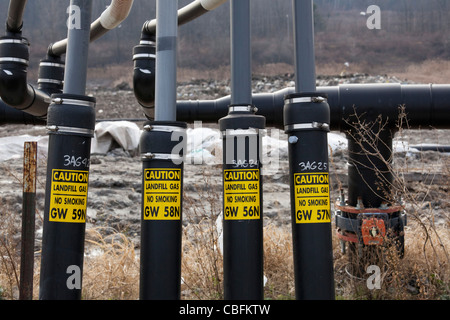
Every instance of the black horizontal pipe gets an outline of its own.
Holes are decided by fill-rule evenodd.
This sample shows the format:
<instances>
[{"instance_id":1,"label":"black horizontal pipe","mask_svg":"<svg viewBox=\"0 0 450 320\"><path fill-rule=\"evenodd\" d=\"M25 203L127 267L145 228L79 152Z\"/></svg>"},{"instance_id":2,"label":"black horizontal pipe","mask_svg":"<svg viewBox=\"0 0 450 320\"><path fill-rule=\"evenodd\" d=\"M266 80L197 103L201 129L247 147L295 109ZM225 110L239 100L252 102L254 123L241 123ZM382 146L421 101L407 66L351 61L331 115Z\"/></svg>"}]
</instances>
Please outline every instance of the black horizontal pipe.
<instances>
[{"instance_id":1,"label":"black horizontal pipe","mask_svg":"<svg viewBox=\"0 0 450 320\"><path fill-rule=\"evenodd\" d=\"M330 123L330 129L334 131L346 131L346 120L356 111L360 114L364 113L375 116L382 114L389 119L389 126L396 127L399 111L399 107L404 105L409 129L425 128L450 129L450 85L444 84L410 85L392 84L350 84L345 85L326 87L318 87L317 92L327 93L331 116ZM216 122L222 117L227 115L230 102L230 95L214 100L177 100L177 120L188 122L199 120L206 122ZM258 109L257 113L266 117L267 126L282 128L283 124L283 116L284 96L295 92L295 88L286 88L273 93L261 93L252 95L252 102ZM19 123L20 117L18 113L11 113L5 103L0 103L0 123ZM30 118L23 116L23 119L27 119L25 123L29 123ZM147 114L154 109L149 107Z\"/></svg>"},{"instance_id":2,"label":"black horizontal pipe","mask_svg":"<svg viewBox=\"0 0 450 320\"><path fill-rule=\"evenodd\" d=\"M45 125L46 121L44 119L34 116L22 111L9 106L0 99L0 125L9 124L16 124Z\"/></svg>"},{"instance_id":3,"label":"black horizontal pipe","mask_svg":"<svg viewBox=\"0 0 450 320\"><path fill-rule=\"evenodd\" d=\"M396 127L401 105L404 105L409 129L425 128L432 127L438 129L450 129L450 85L431 84L423 85L377 84L348 84L339 86L323 87L317 87L317 92L327 94L331 117L330 122L330 129L336 131L345 131L347 127L347 121L355 112L359 115L364 114L370 119L374 119L381 113L388 121L388 126L392 128ZM197 120L208 122L216 122L222 117L226 115L230 101L230 95L216 100L177 101L177 120L191 122ZM266 117L267 126L283 128L283 108L285 95L295 93L295 88L286 88L273 93L252 94L252 102L258 109L257 113Z\"/></svg>"}]
</instances>

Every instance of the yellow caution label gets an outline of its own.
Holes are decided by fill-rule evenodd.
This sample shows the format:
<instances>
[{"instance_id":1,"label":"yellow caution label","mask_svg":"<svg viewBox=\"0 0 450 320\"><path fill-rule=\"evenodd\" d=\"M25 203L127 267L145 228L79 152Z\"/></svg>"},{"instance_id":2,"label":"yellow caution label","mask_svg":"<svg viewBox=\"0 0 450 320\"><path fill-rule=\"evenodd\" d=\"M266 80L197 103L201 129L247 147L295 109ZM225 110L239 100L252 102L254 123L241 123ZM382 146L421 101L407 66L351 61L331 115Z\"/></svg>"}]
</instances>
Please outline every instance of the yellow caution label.
<instances>
[{"instance_id":1,"label":"yellow caution label","mask_svg":"<svg viewBox=\"0 0 450 320\"><path fill-rule=\"evenodd\" d=\"M328 173L295 173L294 177L295 209L296 223L324 223L331 222L330 213L329 181L328 177Z\"/></svg>"},{"instance_id":2,"label":"yellow caution label","mask_svg":"<svg viewBox=\"0 0 450 320\"><path fill-rule=\"evenodd\" d=\"M152 169L144 169L144 199L143 203L144 207L143 216L143 220L181 220L181 169L152 168Z\"/></svg>"},{"instance_id":3,"label":"yellow caution label","mask_svg":"<svg viewBox=\"0 0 450 320\"><path fill-rule=\"evenodd\" d=\"M260 173L259 169L230 169L228 170L224 170L224 220L235 220L260 219L261 215L260 206Z\"/></svg>"},{"instance_id":4,"label":"yellow caution label","mask_svg":"<svg viewBox=\"0 0 450 320\"><path fill-rule=\"evenodd\" d=\"M88 171L74 170L53 169L51 179L51 190L49 210L49 221L57 222L80 223L85 223L86 219L88 187Z\"/></svg>"}]
</instances>

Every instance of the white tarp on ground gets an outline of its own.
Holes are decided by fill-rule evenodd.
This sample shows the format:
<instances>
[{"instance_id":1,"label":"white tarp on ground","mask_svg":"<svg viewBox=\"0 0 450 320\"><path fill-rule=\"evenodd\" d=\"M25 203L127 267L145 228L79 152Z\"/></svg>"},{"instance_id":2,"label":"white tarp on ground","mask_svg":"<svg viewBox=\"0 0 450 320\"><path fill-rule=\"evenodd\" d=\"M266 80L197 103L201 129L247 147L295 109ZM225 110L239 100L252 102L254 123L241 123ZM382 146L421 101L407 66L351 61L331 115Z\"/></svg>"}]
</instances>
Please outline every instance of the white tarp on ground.
<instances>
[{"instance_id":1,"label":"white tarp on ground","mask_svg":"<svg viewBox=\"0 0 450 320\"><path fill-rule=\"evenodd\" d=\"M132 154L136 154L139 146L139 142L142 131L135 123L127 121L104 121L96 124L94 138L92 141L91 150L92 154L106 154L113 149L118 148L122 148ZM222 164L222 140L218 129L198 127L187 129L187 140L186 163L191 164ZM39 156L47 156L48 136L40 136L22 135L20 136L4 137L0 138L0 161L16 158L21 158L23 154L24 141L38 141L38 148ZM279 159L287 159L287 137L283 131L276 129L267 129L262 137L263 145L262 156L269 161ZM329 151L333 152L347 149L347 139L342 134L331 132L328 135ZM395 141L393 148L395 153L400 152L415 153L419 150L410 147L406 142Z\"/></svg>"},{"instance_id":2,"label":"white tarp on ground","mask_svg":"<svg viewBox=\"0 0 450 320\"><path fill-rule=\"evenodd\" d=\"M94 139L92 140L91 149L91 154L105 154L113 148L118 146L122 148L126 151L135 151L138 147L141 134L141 131L135 123L127 121L106 121L97 123L95 127Z\"/></svg>"},{"instance_id":3,"label":"white tarp on ground","mask_svg":"<svg viewBox=\"0 0 450 320\"><path fill-rule=\"evenodd\" d=\"M39 136L23 135L18 136L6 137L0 138L0 162L5 161L11 159L19 159L23 157L24 149L24 143L27 142L37 141L38 151L38 158L47 157L48 143L48 136Z\"/></svg>"},{"instance_id":4,"label":"white tarp on ground","mask_svg":"<svg viewBox=\"0 0 450 320\"><path fill-rule=\"evenodd\" d=\"M215 129L199 127L187 130L187 143L186 162L192 164L199 164L203 163L212 164L222 164L222 141L219 130ZM288 159L287 138L283 131L276 129L268 129L264 131L262 141L263 146L262 153L263 157L271 158ZM347 139L341 134L330 132L328 135L328 141L329 149L333 152L341 149L344 150L347 148Z\"/></svg>"}]
</instances>

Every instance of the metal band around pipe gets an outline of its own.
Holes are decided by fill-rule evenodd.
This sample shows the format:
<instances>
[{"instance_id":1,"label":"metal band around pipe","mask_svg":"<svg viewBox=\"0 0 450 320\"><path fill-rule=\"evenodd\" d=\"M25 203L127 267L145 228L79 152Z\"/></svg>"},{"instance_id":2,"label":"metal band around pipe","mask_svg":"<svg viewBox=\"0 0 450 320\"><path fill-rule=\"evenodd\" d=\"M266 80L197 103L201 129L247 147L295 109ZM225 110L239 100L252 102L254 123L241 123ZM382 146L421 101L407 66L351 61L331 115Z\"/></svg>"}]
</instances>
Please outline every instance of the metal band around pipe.
<instances>
[{"instance_id":1,"label":"metal band around pipe","mask_svg":"<svg viewBox=\"0 0 450 320\"><path fill-rule=\"evenodd\" d=\"M43 78L39 78L37 82L38 84L41 83L46 83L57 84L59 85L63 83L63 81L62 80L50 79Z\"/></svg>"},{"instance_id":2,"label":"metal band around pipe","mask_svg":"<svg viewBox=\"0 0 450 320\"><path fill-rule=\"evenodd\" d=\"M228 136L226 137L237 136L244 136L257 135L260 133L260 129L254 128L251 128L247 129L229 129L222 131L222 136Z\"/></svg>"},{"instance_id":3,"label":"metal band around pipe","mask_svg":"<svg viewBox=\"0 0 450 320\"><path fill-rule=\"evenodd\" d=\"M24 64L28 66L29 62L28 60L20 58L14 57L2 57L1 59L0 57L0 62L16 62Z\"/></svg>"},{"instance_id":4,"label":"metal band around pipe","mask_svg":"<svg viewBox=\"0 0 450 320\"><path fill-rule=\"evenodd\" d=\"M52 101L53 103L58 104L76 105L78 106L95 107L95 103L90 101L73 99L63 98L54 98Z\"/></svg>"},{"instance_id":5,"label":"metal band around pipe","mask_svg":"<svg viewBox=\"0 0 450 320\"><path fill-rule=\"evenodd\" d=\"M157 153L149 153L151 152L143 154L142 154L141 158L144 159L164 160L179 161L185 160L184 159L184 158L176 154Z\"/></svg>"},{"instance_id":6,"label":"metal band around pipe","mask_svg":"<svg viewBox=\"0 0 450 320\"><path fill-rule=\"evenodd\" d=\"M175 126L163 125L144 125L144 130L149 131L171 132L180 132L184 133L186 130L183 128Z\"/></svg>"},{"instance_id":7,"label":"metal band around pipe","mask_svg":"<svg viewBox=\"0 0 450 320\"><path fill-rule=\"evenodd\" d=\"M327 102L327 99L324 97L320 96L316 96L314 97L298 97L285 100L285 103L293 104L294 103L316 103Z\"/></svg>"},{"instance_id":8,"label":"metal band around pipe","mask_svg":"<svg viewBox=\"0 0 450 320\"><path fill-rule=\"evenodd\" d=\"M81 128L64 126L59 126L54 125L50 126L47 126L47 130L50 132L56 133L60 133L79 134L93 136L94 134L94 130L85 128Z\"/></svg>"},{"instance_id":9,"label":"metal band around pipe","mask_svg":"<svg viewBox=\"0 0 450 320\"><path fill-rule=\"evenodd\" d=\"M142 58L156 58L156 54L151 54L143 53L139 53L141 54L137 54L133 55L133 60L139 59Z\"/></svg>"},{"instance_id":10,"label":"metal band around pipe","mask_svg":"<svg viewBox=\"0 0 450 320\"><path fill-rule=\"evenodd\" d=\"M287 125L284 128L286 132L289 132L299 130L319 129L326 131L330 131L330 129L329 124L325 123L313 122L311 123L303 123Z\"/></svg>"},{"instance_id":11,"label":"metal band around pipe","mask_svg":"<svg viewBox=\"0 0 450 320\"><path fill-rule=\"evenodd\" d=\"M40 65L41 68L43 66L52 67L65 68L65 64L50 62L41 62Z\"/></svg>"},{"instance_id":12,"label":"metal band around pipe","mask_svg":"<svg viewBox=\"0 0 450 320\"><path fill-rule=\"evenodd\" d=\"M254 111L254 107L252 105L238 106L233 105L229 106L229 112L250 112Z\"/></svg>"},{"instance_id":13,"label":"metal band around pipe","mask_svg":"<svg viewBox=\"0 0 450 320\"><path fill-rule=\"evenodd\" d=\"M4 39L0 40L0 44L9 43L24 44L28 44L28 41L27 41L23 39L16 39L6 38L8 39Z\"/></svg>"}]
</instances>

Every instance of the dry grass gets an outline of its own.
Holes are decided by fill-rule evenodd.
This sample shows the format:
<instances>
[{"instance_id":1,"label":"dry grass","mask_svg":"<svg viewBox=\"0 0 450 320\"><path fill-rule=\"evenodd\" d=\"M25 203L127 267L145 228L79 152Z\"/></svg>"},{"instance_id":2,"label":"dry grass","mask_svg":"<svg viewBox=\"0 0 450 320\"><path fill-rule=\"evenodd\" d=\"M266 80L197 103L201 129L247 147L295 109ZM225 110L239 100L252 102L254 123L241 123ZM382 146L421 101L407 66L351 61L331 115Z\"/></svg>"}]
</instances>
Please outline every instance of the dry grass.
<instances>
[{"instance_id":1,"label":"dry grass","mask_svg":"<svg viewBox=\"0 0 450 320\"><path fill-rule=\"evenodd\" d=\"M349 257L341 253L339 243L333 232L333 246L336 295L337 299L446 299L450 297L450 281L448 249L450 244L449 221L447 216L445 224L436 225L433 218L434 206L426 206L429 199L414 193L407 200L414 204L408 207L408 225L405 230L405 254L402 260L389 247L378 252L381 263L382 275L382 286L380 290L368 290L366 283L368 273L357 277L349 272ZM222 207L218 177L207 170L220 170L207 167L203 173L201 178L195 185L187 186L191 192L185 198L184 220L188 222L183 229L182 290L182 299L223 299L223 276L222 255L218 249L220 232L217 227L216 222ZM86 230L86 255L84 263L83 290L82 299L138 299L139 283L139 255L131 239L111 228L95 228ZM290 226L277 227L269 223L264 228L264 274L267 278L265 289L265 299L294 299L294 285L292 245ZM13 203L3 202L0 213L2 221L0 227L0 299L18 299L18 276L20 268L20 230L17 217L11 214L17 209ZM38 299L40 256L36 251L34 283L34 299ZM449 163L444 163L441 170L448 175Z\"/></svg>"},{"instance_id":2,"label":"dry grass","mask_svg":"<svg viewBox=\"0 0 450 320\"><path fill-rule=\"evenodd\" d=\"M88 300L121 300L138 299L139 267L139 258L136 254L133 243L125 235L114 230L108 230L109 235L105 236L102 228L87 229L86 239L88 256L85 258L84 267L82 298Z\"/></svg>"},{"instance_id":3,"label":"dry grass","mask_svg":"<svg viewBox=\"0 0 450 320\"><path fill-rule=\"evenodd\" d=\"M432 228L428 226L426 230L418 222L411 222L406 231L405 258L399 259L397 254L389 250L383 251L384 263L382 270L382 288L378 290L369 290L366 285L367 276L359 278L348 273L349 259L340 252L337 239L333 238L334 250L336 295L338 299L450 299L448 258L446 250L450 242L449 229L442 227ZM85 259L84 268L82 298L87 300L96 299L138 299L139 275L139 259L130 240L123 234L114 232L107 236L103 235L98 229L89 229L87 233L87 249L88 255ZM199 224L190 226L199 236L196 241L185 241L183 245L182 280L182 299L223 299L222 283L223 277L221 254L213 247L217 240L214 218L207 218ZM270 225L264 228L264 274L267 278L265 293L265 299L294 299L294 286L291 237L287 227L283 228ZM1 299L18 299L18 282L16 275L19 271L19 256L14 244L2 242L0 246L1 260L0 277ZM38 298L39 274L39 257L35 262L34 300ZM2 226L2 237L13 230Z\"/></svg>"}]
</instances>

